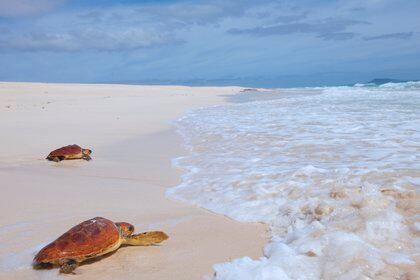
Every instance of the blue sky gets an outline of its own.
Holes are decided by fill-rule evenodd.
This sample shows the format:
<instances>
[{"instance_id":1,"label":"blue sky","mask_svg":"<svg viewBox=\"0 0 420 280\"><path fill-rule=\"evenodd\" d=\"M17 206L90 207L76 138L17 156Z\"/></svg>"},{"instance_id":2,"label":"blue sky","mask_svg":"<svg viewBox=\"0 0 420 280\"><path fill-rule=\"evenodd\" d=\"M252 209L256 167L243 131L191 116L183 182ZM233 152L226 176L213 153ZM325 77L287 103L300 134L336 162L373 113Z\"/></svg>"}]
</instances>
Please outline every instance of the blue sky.
<instances>
[{"instance_id":1,"label":"blue sky","mask_svg":"<svg viewBox=\"0 0 420 280\"><path fill-rule=\"evenodd\" d=\"M205 84L279 87L286 86L336 85L367 81L374 78L383 77L406 79L420 79L420 0L297 0L293 1L257 0L136 1L85 0L0 0L0 80L56 82L106 82L185 84L198 85Z\"/></svg>"}]
</instances>

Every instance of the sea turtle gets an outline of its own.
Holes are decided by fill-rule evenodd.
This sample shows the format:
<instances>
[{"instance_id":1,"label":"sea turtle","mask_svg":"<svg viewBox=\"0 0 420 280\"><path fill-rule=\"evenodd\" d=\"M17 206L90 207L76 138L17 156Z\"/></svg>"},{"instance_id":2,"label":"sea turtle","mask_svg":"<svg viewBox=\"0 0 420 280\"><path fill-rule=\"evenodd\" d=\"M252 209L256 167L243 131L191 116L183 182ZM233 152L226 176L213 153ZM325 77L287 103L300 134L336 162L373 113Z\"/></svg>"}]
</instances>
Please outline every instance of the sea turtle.
<instances>
[{"instance_id":1,"label":"sea turtle","mask_svg":"<svg viewBox=\"0 0 420 280\"><path fill-rule=\"evenodd\" d=\"M79 146L75 144L71 145L70 145L62 147L51 152L47 157L48 160L58 162L62 160L69 159L84 159L88 161L91 160L90 154L93 152L89 149L84 149Z\"/></svg>"},{"instance_id":2,"label":"sea turtle","mask_svg":"<svg viewBox=\"0 0 420 280\"><path fill-rule=\"evenodd\" d=\"M56 266L60 266L60 273L71 273L79 264L85 260L100 256L116 250L122 245L147 246L157 244L169 238L164 232L156 231L145 232L138 234L133 234L134 230L134 226L125 222L119 222L115 223L105 218L100 217L96 217L83 222L75 226L39 251L34 260L34 267L44 264L51 264Z\"/></svg>"}]
</instances>

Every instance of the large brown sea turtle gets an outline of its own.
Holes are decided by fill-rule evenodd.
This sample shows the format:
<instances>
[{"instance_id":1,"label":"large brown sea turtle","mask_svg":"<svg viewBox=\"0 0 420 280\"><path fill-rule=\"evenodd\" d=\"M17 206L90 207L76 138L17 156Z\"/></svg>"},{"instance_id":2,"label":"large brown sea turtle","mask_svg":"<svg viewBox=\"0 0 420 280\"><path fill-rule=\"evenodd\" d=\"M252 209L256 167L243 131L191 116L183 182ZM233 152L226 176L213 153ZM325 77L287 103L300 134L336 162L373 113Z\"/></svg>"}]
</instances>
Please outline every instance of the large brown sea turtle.
<instances>
[{"instance_id":1,"label":"large brown sea turtle","mask_svg":"<svg viewBox=\"0 0 420 280\"><path fill-rule=\"evenodd\" d=\"M93 152L89 149L84 149L79 146L75 144L71 145L70 145L62 147L51 152L47 157L48 160L58 162L62 160L71 159L84 159L88 161L91 160L90 154Z\"/></svg>"},{"instance_id":2,"label":"large brown sea turtle","mask_svg":"<svg viewBox=\"0 0 420 280\"><path fill-rule=\"evenodd\" d=\"M40 250L34 259L34 266L47 263L60 266L60 272L65 273L71 273L83 260L94 258L116 250L123 244L138 246L147 246L159 243L169 238L164 232L158 231L145 232L138 234L133 234L134 230L134 226L128 223L124 222L115 223L107 219L100 217L96 217L79 224L72 228L57 239Z\"/></svg>"}]
</instances>

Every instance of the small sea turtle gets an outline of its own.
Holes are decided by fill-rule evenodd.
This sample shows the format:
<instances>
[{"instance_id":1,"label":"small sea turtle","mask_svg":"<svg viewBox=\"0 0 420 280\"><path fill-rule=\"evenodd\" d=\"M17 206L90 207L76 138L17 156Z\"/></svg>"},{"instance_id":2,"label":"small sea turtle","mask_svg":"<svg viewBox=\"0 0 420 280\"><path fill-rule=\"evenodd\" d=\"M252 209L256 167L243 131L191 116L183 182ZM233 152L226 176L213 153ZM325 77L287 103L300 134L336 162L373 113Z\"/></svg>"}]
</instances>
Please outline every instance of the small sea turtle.
<instances>
[{"instance_id":1,"label":"small sea turtle","mask_svg":"<svg viewBox=\"0 0 420 280\"><path fill-rule=\"evenodd\" d=\"M51 264L56 266L60 266L60 272L65 273L71 273L79 264L85 260L100 256L116 250L123 244L137 246L147 246L157 244L169 238L164 232L156 231L145 232L138 234L133 234L134 230L134 226L125 222L121 222L115 223L107 219L100 217L96 217L76 225L57 239L40 250L34 259L34 267L44 264Z\"/></svg>"},{"instance_id":2,"label":"small sea turtle","mask_svg":"<svg viewBox=\"0 0 420 280\"><path fill-rule=\"evenodd\" d=\"M58 162L62 160L73 159L84 159L88 161L91 160L90 154L93 152L89 149L84 149L79 146L75 144L71 145L70 145L62 147L51 152L47 157L48 160Z\"/></svg>"}]
</instances>

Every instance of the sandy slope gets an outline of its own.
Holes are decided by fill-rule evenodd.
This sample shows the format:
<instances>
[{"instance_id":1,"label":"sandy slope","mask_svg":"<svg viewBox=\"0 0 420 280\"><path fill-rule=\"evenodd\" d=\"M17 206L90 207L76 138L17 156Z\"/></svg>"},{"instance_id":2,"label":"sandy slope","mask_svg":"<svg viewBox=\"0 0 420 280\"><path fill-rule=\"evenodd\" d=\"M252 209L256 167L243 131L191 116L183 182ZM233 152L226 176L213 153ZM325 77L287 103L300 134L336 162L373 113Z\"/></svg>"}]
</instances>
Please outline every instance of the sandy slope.
<instances>
[{"instance_id":1,"label":"sandy slope","mask_svg":"<svg viewBox=\"0 0 420 280\"><path fill-rule=\"evenodd\" d=\"M148 86L0 83L0 265L0 279L129 279L199 279L212 272L211 265L244 255L258 257L267 238L266 227L259 224L242 224L198 208L165 198L165 188L178 184L181 171L171 168L170 159L184 153L181 141L171 128L170 121L179 117L189 108L224 103L222 95L233 94L240 88L201 88ZM75 224L95 216L103 216L116 221L127 221L136 225L138 230L161 229L170 234L170 239L160 246L150 247L126 247L103 259L79 267L75 276L61 277L56 269L36 271L31 268L30 263L37 250ZM43 160L49 151L60 146L75 143L93 149L92 162L70 161L57 164Z\"/></svg>"}]
</instances>

